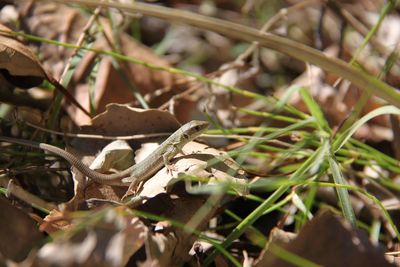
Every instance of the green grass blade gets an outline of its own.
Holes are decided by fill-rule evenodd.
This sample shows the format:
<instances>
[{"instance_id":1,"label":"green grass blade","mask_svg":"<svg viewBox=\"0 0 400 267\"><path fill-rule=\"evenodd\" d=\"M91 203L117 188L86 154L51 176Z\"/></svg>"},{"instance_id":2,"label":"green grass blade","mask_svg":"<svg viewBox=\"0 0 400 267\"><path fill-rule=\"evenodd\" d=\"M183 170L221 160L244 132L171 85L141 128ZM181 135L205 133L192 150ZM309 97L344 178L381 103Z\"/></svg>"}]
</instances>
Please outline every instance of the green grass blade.
<instances>
[{"instance_id":1,"label":"green grass blade","mask_svg":"<svg viewBox=\"0 0 400 267\"><path fill-rule=\"evenodd\" d=\"M346 188L342 188L338 187L336 189L338 195L340 206L342 210L344 216L355 228L356 224L356 219L354 211L352 207L348 191ZM333 178L333 179L336 184L340 184L345 185L347 184L345 179L340 169L340 167L333 155L330 155L328 159Z\"/></svg>"},{"instance_id":2,"label":"green grass blade","mask_svg":"<svg viewBox=\"0 0 400 267\"><path fill-rule=\"evenodd\" d=\"M383 21L388 14L395 8L396 2L397 1L388 1L382 9L378 19L377 21L365 37L361 45L354 54L349 64L353 64L357 59L357 58L361 52L368 44L379 29Z\"/></svg>"},{"instance_id":3,"label":"green grass blade","mask_svg":"<svg viewBox=\"0 0 400 267\"><path fill-rule=\"evenodd\" d=\"M381 210L383 214L384 219L385 218L392 228L396 235L397 240L400 241L400 232L390 215L384 206L376 197L365 190L356 186L339 184L335 184L324 182L304 181L303 184L317 184L322 187L322 186L327 187L344 188L358 192L362 194L376 204Z\"/></svg>"},{"instance_id":4,"label":"green grass blade","mask_svg":"<svg viewBox=\"0 0 400 267\"><path fill-rule=\"evenodd\" d=\"M260 205L249 214L232 232L225 240L221 245L224 248L228 247L233 241L243 234L243 232L265 213L264 212L274 204L290 187L289 185L285 185L280 187L268 198ZM300 182L310 169L313 169L313 167L321 165L322 162L329 149L329 144L328 140L324 140L322 144L290 177L288 181L296 182ZM214 251L206 258L204 265L206 266L210 264L214 259L218 252Z\"/></svg>"},{"instance_id":5,"label":"green grass blade","mask_svg":"<svg viewBox=\"0 0 400 267\"><path fill-rule=\"evenodd\" d=\"M376 109L367 114L354 123L353 126L349 128L341 134L338 135L332 146L332 151L335 152L342 148L342 147L351 137L362 125L371 119L377 116L388 114L393 114L400 115L400 111L397 107L391 106L385 106Z\"/></svg>"},{"instance_id":6,"label":"green grass blade","mask_svg":"<svg viewBox=\"0 0 400 267\"><path fill-rule=\"evenodd\" d=\"M315 119L319 129L325 132L330 134L331 130L328 123L325 118L322 111L319 106L315 101L308 91L304 88L300 88L300 94L302 98L310 112Z\"/></svg>"},{"instance_id":7,"label":"green grass blade","mask_svg":"<svg viewBox=\"0 0 400 267\"><path fill-rule=\"evenodd\" d=\"M311 209L314 204L316 197L316 196L318 189L318 185L311 185L306 189L308 189L307 194L304 201L305 207L308 213L312 215L311 210ZM296 220L296 224L295 226L296 232L298 232L308 220L309 219L310 219L307 213L302 213L299 218L300 219Z\"/></svg>"},{"instance_id":8,"label":"green grass blade","mask_svg":"<svg viewBox=\"0 0 400 267\"><path fill-rule=\"evenodd\" d=\"M269 250L275 255L288 263L292 264L293 266L306 267L321 267L321 265L316 264L307 259L287 250L273 243L271 243L269 247Z\"/></svg>"}]
</instances>

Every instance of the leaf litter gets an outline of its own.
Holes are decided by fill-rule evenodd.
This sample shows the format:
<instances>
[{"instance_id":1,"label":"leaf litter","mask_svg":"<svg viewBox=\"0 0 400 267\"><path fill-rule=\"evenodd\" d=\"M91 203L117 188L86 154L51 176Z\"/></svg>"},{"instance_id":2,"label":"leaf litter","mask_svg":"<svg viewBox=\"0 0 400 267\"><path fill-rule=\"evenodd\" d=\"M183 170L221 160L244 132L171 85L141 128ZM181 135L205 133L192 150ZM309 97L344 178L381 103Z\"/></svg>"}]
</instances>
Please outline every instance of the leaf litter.
<instances>
[{"instance_id":1,"label":"leaf litter","mask_svg":"<svg viewBox=\"0 0 400 267\"><path fill-rule=\"evenodd\" d=\"M2 186L12 205L7 205L13 212L21 210L31 216L9 217L4 227L4 237L21 235L34 241L23 246L18 242L8 250L0 249L3 258L31 266L129 266L139 264L161 266L204 265L213 259L217 266L240 263L249 266L292 266L287 262L325 265L384 266L396 262L396 256L384 258L384 249L396 252L396 234L385 211L379 209L367 192L372 192L394 218L398 211L397 176L397 162L373 150L358 150L361 145L353 141L336 155L351 187L358 188L349 196L357 217L370 232L369 238L361 230L352 228L342 217L335 190L304 185L291 186L292 193L281 199L252 225L248 225L242 236L218 251L225 256L212 258L212 251L220 241L228 240L246 216L255 211L255 203L264 201L289 175L299 169L309 153L315 149L316 140L325 138L312 127L295 131L284 131L300 113L309 111L301 96L295 93L288 95L293 86L307 88L322 109L330 126L338 127L353 109L362 94L359 87L338 81L337 76L270 50L255 48L250 56L234 58L230 52L240 48L240 43L218 34L184 26L177 26L143 17L142 31L162 31L150 36L143 36L143 44L132 38L127 26L140 20L118 11L104 19L105 8L98 8L99 17L91 21L87 13L71 6L35 1L7 1L18 13L29 34L74 44L81 35L90 35L85 44L99 50L110 50L135 58L137 62L123 62L91 51L75 56L72 49L43 42L34 49L3 34L0 49L3 55L17 52L13 58L16 62L0 60L0 68L14 75L37 78L29 86L38 86L47 76L47 71L60 78L69 59L78 60L68 86L77 101L96 116L90 119L69 102L64 105L67 115L59 119L59 131L98 135L98 139L69 138L27 128L23 122L14 123L8 115L0 134L48 142L67 143L66 150L80 158L86 165L102 172L111 173L124 170L147 155L184 122L196 118L205 119L204 110L216 127L210 133L223 133L228 139L201 138L188 144L170 163L172 168L163 167L137 188L117 187L93 182L72 169L72 180L66 175L64 163L48 154L32 154L32 159L38 156L47 161L42 171L32 160L34 173L28 164L14 169L20 162L8 145L4 145L5 168L0 171ZM344 11L349 12L367 25L376 24L379 4L360 1L362 8L369 11L368 16L354 9L356 3L329 3L329 13L324 13L306 2L287 1L287 6L272 7L287 12L279 24L268 26L271 32L281 34L312 47L315 41L321 41L325 55L349 60L363 40L359 29ZM397 38L393 32L387 40L389 26L384 26L358 58L358 64L395 87L398 76L397 61L385 74L380 73L390 52L387 48ZM381 145L394 139L387 116L380 116L363 125L354 136L386 151ZM241 11L236 5L215 1L215 6L206 4L190 6L228 20L239 21L249 10L266 7L249 0ZM52 200L59 205L45 216L9 195L17 196L35 207L35 199L30 194L18 195L14 189L31 191L51 201L49 192L62 195L62 200ZM18 108L16 116L44 127L50 113L36 116L42 111ZM42 234L35 229L30 237L21 230L12 231L15 220L39 224ZM175 73L173 65L203 73L209 84L197 83L183 72ZM357 29L348 32L340 47L339 14ZM289 98L288 104L298 109L275 109L274 100L258 96L272 94L278 99ZM364 115L384 104L373 95L359 114ZM315 174L307 183L330 183L329 171ZM258 143L236 135L262 133L266 143ZM102 140L101 136L144 136L140 139L110 141ZM320 26L328 35L318 37L314 30L319 13L325 17ZM133 205L121 205L124 196L137 198ZM248 92L228 91L226 86L245 88ZM181 1L172 1L171 6L189 8ZM397 23L398 17L390 15L385 23ZM336 213L319 211L321 203ZM145 137L157 133L166 134L164 138ZM159 66L166 71L147 66L140 61ZM15 29L12 20L4 20L8 27ZM154 43L157 35L164 36L161 43ZM148 107L167 107L169 112ZM43 233L52 238L43 243ZM56 187L44 186L47 179ZM282 132L269 139L276 129ZM40 54L43 64L36 59L36 54ZM17 83L8 87L24 87ZM125 77L130 77L131 84L127 83ZM312 140L309 134L318 136Z\"/></svg>"}]
</instances>

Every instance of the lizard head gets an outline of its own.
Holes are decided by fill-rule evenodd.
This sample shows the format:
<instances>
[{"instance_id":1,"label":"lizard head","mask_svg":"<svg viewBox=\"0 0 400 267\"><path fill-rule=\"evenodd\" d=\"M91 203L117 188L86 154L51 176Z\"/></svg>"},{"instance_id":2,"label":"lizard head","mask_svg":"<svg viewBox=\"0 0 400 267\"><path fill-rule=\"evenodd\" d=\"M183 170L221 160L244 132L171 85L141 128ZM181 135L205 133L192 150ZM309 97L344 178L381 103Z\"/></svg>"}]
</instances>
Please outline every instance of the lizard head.
<instances>
[{"instance_id":1,"label":"lizard head","mask_svg":"<svg viewBox=\"0 0 400 267\"><path fill-rule=\"evenodd\" d=\"M189 141L193 140L199 136L209 127L209 123L206 121L200 121L194 120L192 121L191 121L182 126L182 138Z\"/></svg>"}]
</instances>

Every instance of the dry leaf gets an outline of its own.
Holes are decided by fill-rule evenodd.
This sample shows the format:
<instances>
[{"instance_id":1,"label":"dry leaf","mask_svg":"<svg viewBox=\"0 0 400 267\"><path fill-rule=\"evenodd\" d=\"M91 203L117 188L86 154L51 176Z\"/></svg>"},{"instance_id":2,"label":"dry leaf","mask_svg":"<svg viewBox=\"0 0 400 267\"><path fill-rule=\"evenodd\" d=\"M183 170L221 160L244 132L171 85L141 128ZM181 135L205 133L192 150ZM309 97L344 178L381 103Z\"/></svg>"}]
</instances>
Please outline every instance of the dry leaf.
<instances>
[{"instance_id":1,"label":"dry leaf","mask_svg":"<svg viewBox=\"0 0 400 267\"><path fill-rule=\"evenodd\" d=\"M172 161L173 171L169 173L165 167L144 183L143 188L137 196L148 199L140 208L147 212L158 214L187 225L188 224L200 231L204 229L211 218L215 216L222 205L232 200L233 196L224 195L217 204L212 206L195 221L191 221L197 213L205 204L209 195L217 190L222 193L224 189L223 185L228 183L240 193L246 193L246 179L240 174L236 174L235 177L229 175L230 172L234 173L238 172L237 167L231 159L217 150L196 142L189 142L183 149L186 155L177 157ZM179 227L174 227L164 226L163 230L152 234L150 241L151 256L156 258L161 266L181 266L191 257L189 253L193 244L197 238L194 234ZM184 182L175 183L186 174L201 177L206 181L200 184L196 183L186 184ZM207 164L213 162L217 163L213 165Z\"/></svg>"},{"instance_id":2,"label":"dry leaf","mask_svg":"<svg viewBox=\"0 0 400 267\"><path fill-rule=\"evenodd\" d=\"M8 28L0 24L0 70L5 79L15 86L23 88L30 88L39 85L47 77L40 63L30 49L25 46L11 35L11 29Z\"/></svg>"},{"instance_id":3,"label":"dry leaf","mask_svg":"<svg viewBox=\"0 0 400 267\"><path fill-rule=\"evenodd\" d=\"M12 205L2 197L0 199L0 218L1 216L0 225L0 254L6 259L20 262L27 257L29 252L35 248L43 240L44 236L37 228L36 222L21 210Z\"/></svg>"},{"instance_id":4,"label":"dry leaf","mask_svg":"<svg viewBox=\"0 0 400 267\"><path fill-rule=\"evenodd\" d=\"M187 193L202 194L212 193L211 192L224 184L229 184L236 189L238 193L242 195L247 194L246 181L245 176L236 172L240 171L231 158L219 151L203 144L191 141L184 147L183 151L185 155L178 155L172 163L173 165L173 169L171 173L165 166L152 177L145 182L141 191L138 196L147 199L162 193L167 193L168 186L181 179L182 174L206 178L207 182L201 183L199 188L194 187L188 188L190 192ZM209 166L207 162L215 162L215 165ZM229 173L236 174L236 176L229 175Z\"/></svg>"},{"instance_id":5,"label":"dry leaf","mask_svg":"<svg viewBox=\"0 0 400 267\"><path fill-rule=\"evenodd\" d=\"M240 120L240 114L232 107L242 107L250 104L254 102L254 99L237 94L233 94L221 86L213 85L211 88L211 93L206 102L207 107L210 111L214 111L223 125L227 127L231 127L234 125L245 125L250 121L247 119ZM223 73L218 77L214 79L217 82L226 86L231 86L241 88L247 88L249 91L254 86L249 83L250 79L256 72L253 73L251 69L233 67L232 64L228 64L221 66L220 70ZM246 74L247 71L251 74Z\"/></svg>"},{"instance_id":6,"label":"dry leaf","mask_svg":"<svg viewBox=\"0 0 400 267\"><path fill-rule=\"evenodd\" d=\"M52 210L43 220L43 221L39 228L41 232L42 231L47 233L50 235L56 233L61 230L66 230L71 227L71 218L69 218L68 214L60 212L61 211L56 210Z\"/></svg>"},{"instance_id":7,"label":"dry leaf","mask_svg":"<svg viewBox=\"0 0 400 267\"><path fill-rule=\"evenodd\" d=\"M116 170L121 171L126 169L126 166L132 166L134 163L134 157L132 149L126 141L121 140L117 140L112 142L102 149L102 150L97 156L90 166L90 168L100 172L104 172L110 170Z\"/></svg>"},{"instance_id":8,"label":"dry leaf","mask_svg":"<svg viewBox=\"0 0 400 267\"><path fill-rule=\"evenodd\" d=\"M145 110L131 107L129 105L117 104L110 104L106 106L106 111L93 118L90 126L82 126L82 133L87 133L121 136L127 136L137 134L143 134L165 132L172 132L181 126L174 116L167 112L154 109L149 109Z\"/></svg>"},{"instance_id":9,"label":"dry leaf","mask_svg":"<svg viewBox=\"0 0 400 267\"><path fill-rule=\"evenodd\" d=\"M384 257L382 249L373 245L369 240L365 232L352 228L348 222L327 210L321 212L303 227L298 235L298 237L285 246L281 246L288 251L322 266L352 266L356 267L395 266L388 263ZM258 260L255 266L294 266L278 257L269 251Z\"/></svg>"},{"instance_id":10,"label":"dry leaf","mask_svg":"<svg viewBox=\"0 0 400 267\"><path fill-rule=\"evenodd\" d=\"M53 2L23 1L13 1L19 12L19 19L26 28L28 33L50 39L68 43L76 43L81 32L87 22L88 18L85 16L77 9ZM71 56L74 50L51 44L41 43L40 47L38 47L38 54L42 55L44 69L51 71L52 75L55 77L60 77L65 67L67 61Z\"/></svg>"},{"instance_id":11,"label":"dry leaf","mask_svg":"<svg viewBox=\"0 0 400 267\"><path fill-rule=\"evenodd\" d=\"M81 111L87 116L90 117L90 115L62 85L50 75L48 75L34 54L30 50L30 49L13 37L10 29L0 24L0 73L5 80L17 87L27 89L38 85L42 83L44 79L48 80L59 91Z\"/></svg>"},{"instance_id":12,"label":"dry leaf","mask_svg":"<svg viewBox=\"0 0 400 267\"><path fill-rule=\"evenodd\" d=\"M111 58L102 57L100 62L95 84L96 92L94 102L98 112L103 112L107 104L112 103L119 103L123 104L131 102L135 100L134 96L126 81L121 76L119 72L113 67ZM135 87L143 96L161 88L169 88L159 100L158 104L152 103L151 106L156 106L169 100L180 88L173 88L179 76L165 71L155 70L138 64L120 61L121 71L125 73ZM167 61L154 54L152 50L137 42L132 38L123 32L118 35L121 40L113 41L121 44L121 53L126 56L157 66L166 67L170 66ZM75 96L83 103L89 103L89 98L87 81L87 75L91 72L96 56L92 53L87 53L81 62L73 81L75 92ZM79 125L89 123L88 118L83 117L74 107L70 107L69 112L73 120ZM98 49L111 50L105 39L99 39L94 46ZM115 35L112 34L109 24L105 21L101 21L109 40L113 40Z\"/></svg>"},{"instance_id":13,"label":"dry leaf","mask_svg":"<svg viewBox=\"0 0 400 267\"><path fill-rule=\"evenodd\" d=\"M89 218L82 218L75 221L74 225L85 224L81 231L71 229L71 233L60 236L52 242L45 245L38 251L34 263L38 266L61 266L65 267L72 266L110 266L114 267L125 266L132 255L143 246L148 230L146 226L139 220L115 209L108 209L103 215L97 214L100 220L94 225L88 224ZM88 213L87 216L93 216Z\"/></svg>"}]
</instances>

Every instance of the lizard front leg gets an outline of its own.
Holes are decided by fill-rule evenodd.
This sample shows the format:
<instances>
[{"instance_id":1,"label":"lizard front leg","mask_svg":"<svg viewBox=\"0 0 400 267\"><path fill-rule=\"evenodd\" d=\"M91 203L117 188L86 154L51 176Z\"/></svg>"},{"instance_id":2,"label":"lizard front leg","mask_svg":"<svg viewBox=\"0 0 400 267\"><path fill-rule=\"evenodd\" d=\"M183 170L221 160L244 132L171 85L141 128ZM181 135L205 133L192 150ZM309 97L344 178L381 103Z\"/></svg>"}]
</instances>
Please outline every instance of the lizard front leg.
<instances>
[{"instance_id":1,"label":"lizard front leg","mask_svg":"<svg viewBox=\"0 0 400 267\"><path fill-rule=\"evenodd\" d=\"M167 170L167 173L172 174L172 172L176 170L176 169L171 163L172 158L179 153L185 155L180 144L181 143L175 142L177 143L173 143L169 145L173 147L172 148L169 152L165 152L162 156L163 158L164 167L165 166Z\"/></svg>"}]
</instances>

